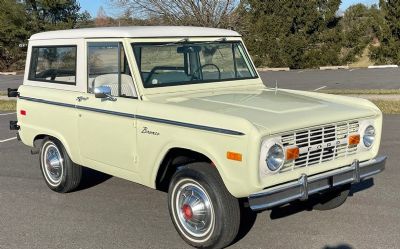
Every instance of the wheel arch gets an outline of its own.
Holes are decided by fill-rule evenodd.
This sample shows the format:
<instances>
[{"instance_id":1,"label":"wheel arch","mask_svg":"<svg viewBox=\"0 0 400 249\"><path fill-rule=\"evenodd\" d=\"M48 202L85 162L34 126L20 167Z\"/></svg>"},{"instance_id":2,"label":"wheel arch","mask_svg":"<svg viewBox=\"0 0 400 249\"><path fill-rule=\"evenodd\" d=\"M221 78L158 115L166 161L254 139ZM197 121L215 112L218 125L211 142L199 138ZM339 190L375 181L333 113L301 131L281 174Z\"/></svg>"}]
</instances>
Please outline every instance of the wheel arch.
<instances>
[{"instance_id":1,"label":"wheel arch","mask_svg":"<svg viewBox=\"0 0 400 249\"><path fill-rule=\"evenodd\" d=\"M212 159L204 153L196 150L190 149L183 147L170 147L164 154L161 161L158 164L158 168L154 178L155 185L156 189L167 192L168 190L169 183L173 175L179 167L189 163L198 162L204 162L209 163L211 168L214 163Z\"/></svg>"},{"instance_id":2,"label":"wheel arch","mask_svg":"<svg viewBox=\"0 0 400 249\"><path fill-rule=\"evenodd\" d=\"M64 137L56 134L54 133L42 132L33 136L33 141L32 143L34 148L32 149L32 153L39 153L41 142L43 140L48 137L56 140L60 143L61 143L63 147L64 147L72 161L75 163L77 162L76 158L73 156L75 156L71 151L70 145Z\"/></svg>"}]
</instances>

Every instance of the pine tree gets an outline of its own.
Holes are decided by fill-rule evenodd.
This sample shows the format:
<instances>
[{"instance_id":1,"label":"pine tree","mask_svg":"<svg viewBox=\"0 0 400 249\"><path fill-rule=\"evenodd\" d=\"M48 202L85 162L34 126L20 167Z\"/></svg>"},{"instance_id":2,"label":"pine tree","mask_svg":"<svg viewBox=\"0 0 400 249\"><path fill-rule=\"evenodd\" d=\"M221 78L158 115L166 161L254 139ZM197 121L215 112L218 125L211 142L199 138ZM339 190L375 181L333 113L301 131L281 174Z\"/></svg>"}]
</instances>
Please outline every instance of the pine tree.
<instances>
[{"instance_id":1,"label":"pine tree","mask_svg":"<svg viewBox=\"0 0 400 249\"><path fill-rule=\"evenodd\" d=\"M381 43L379 47L375 48L371 51L370 57L378 64L400 64L400 1L394 0L380 0L380 7L383 15L385 19L386 23L381 26L382 32L380 39Z\"/></svg>"}]
</instances>

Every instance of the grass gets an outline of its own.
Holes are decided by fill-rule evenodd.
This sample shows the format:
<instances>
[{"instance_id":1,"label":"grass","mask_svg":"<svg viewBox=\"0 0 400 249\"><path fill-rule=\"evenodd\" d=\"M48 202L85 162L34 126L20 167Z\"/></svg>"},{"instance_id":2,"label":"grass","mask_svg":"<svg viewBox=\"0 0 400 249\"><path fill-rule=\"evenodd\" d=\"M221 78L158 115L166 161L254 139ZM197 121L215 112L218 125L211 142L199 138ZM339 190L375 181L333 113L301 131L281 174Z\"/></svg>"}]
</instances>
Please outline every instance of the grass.
<instances>
[{"instance_id":1,"label":"grass","mask_svg":"<svg viewBox=\"0 0 400 249\"><path fill-rule=\"evenodd\" d=\"M365 94L384 95L391 95L400 94L400 89L332 89L328 90L321 90L318 92L333 94L340 94L344 95L349 94L361 94L359 95Z\"/></svg>"},{"instance_id":2,"label":"grass","mask_svg":"<svg viewBox=\"0 0 400 249\"><path fill-rule=\"evenodd\" d=\"M400 90L394 89L388 89L390 90L382 89L335 89L331 90L322 90L319 92L334 94L339 94L343 95L350 94L362 94L383 95L391 95L400 94ZM375 104L381 109L383 113L388 114L400 114L400 100L392 100L378 99L370 100ZM16 110L16 101L12 100L0 100L0 112L7 112ZM0 91L0 96L6 95L6 92Z\"/></svg>"},{"instance_id":3,"label":"grass","mask_svg":"<svg viewBox=\"0 0 400 249\"><path fill-rule=\"evenodd\" d=\"M370 99L373 103L379 107L384 114L400 114L400 100L393 99L389 99L385 98L385 95L399 95L399 99L400 99L400 89L333 89L329 90L321 90L320 92L332 94L345 95L367 95L365 96L368 100L368 95L382 95L381 100L380 97L374 99Z\"/></svg>"},{"instance_id":4,"label":"grass","mask_svg":"<svg viewBox=\"0 0 400 249\"><path fill-rule=\"evenodd\" d=\"M9 112L16 111L16 101L12 100L0 100L0 112Z\"/></svg>"},{"instance_id":5,"label":"grass","mask_svg":"<svg viewBox=\"0 0 400 249\"><path fill-rule=\"evenodd\" d=\"M372 100L372 102L378 106L384 114L400 114L400 101L392 100Z\"/></svg>"},{"instance_id":6,"label":"grass","mask_svg":"<svg viewBox=\"0 0 400 249\"><path fill-rule=\"evenodd\" d=\"M357 61L348 65L352 68L365 68L371 65L373 65L373 62L370 60L369 55L370 51L368 47L364 49L362 56L357 58Z\"/></svg>"},{"instance_id":7,"label":"grass","mask_svg":"<svg viewBox=\"0 0 400 249\"><path fill-rule=\"evenodd\" d=\"M8 93L4 91L0 91L0 96L6 96L7 94Z\"/></svg>"}]
</instances>

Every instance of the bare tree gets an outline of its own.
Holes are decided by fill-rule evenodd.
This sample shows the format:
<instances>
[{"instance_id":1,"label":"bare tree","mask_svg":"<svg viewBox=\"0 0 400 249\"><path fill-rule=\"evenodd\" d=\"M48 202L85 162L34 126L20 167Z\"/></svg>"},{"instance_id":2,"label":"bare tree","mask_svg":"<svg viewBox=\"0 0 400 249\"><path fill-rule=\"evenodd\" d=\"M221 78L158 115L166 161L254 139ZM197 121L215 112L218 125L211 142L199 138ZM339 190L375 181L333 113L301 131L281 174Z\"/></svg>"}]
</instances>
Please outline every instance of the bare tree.
<instances>
[{"instance_id":1,"label":"bare tree","mask_svg":"<svg viewBox=\"0 0 400 249\"><path fill-rule=\"evenodd\" d=\"M109 0L111 5L122 11L122 12L130 9L135 18L149 19L158 18L163 24L180 25L191 25L209 27L216 27L229 28L236 25L239 16L236 12L241 0Z\"/></svg>"},{"instance_id":2,"label":"bare tree","mask_svg":"<svg viewBox=\"0 0 400 249\"><path fill-rule=\"evenodd\" d=\"M95 26L99 27L108 26L110 25L109 19L103 7L101 6L100 6L97 12L97 15L95 19Z\"/></svg>"}]
</instances>

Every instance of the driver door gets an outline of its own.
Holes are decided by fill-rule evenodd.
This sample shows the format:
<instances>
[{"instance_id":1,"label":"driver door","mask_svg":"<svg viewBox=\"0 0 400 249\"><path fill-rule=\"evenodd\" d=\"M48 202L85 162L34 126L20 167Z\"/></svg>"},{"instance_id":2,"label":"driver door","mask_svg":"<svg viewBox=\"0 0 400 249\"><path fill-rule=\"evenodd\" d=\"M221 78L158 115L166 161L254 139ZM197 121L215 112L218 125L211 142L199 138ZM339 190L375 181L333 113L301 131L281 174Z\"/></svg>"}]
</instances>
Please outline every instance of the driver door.
<instances>
[{"instance_id":1,"label":"driver door","mask_svg":"<svg viewBox=\"0 0 400 249\"><path fill-rule=\"evenodd\" d=\"M136 167L135 163L136 153L136 138L135 115L138 103L137 95L122 43L118 42L87 42L88 74L88 92L77 99L79 140L80 152L82 159L87 166L100 169L109 172L112 168L129 171L135 171ZM96 98L94 94L94 89L101 86L109 88L112 96L108 98Z\"/></svg>"}]
</instances>

